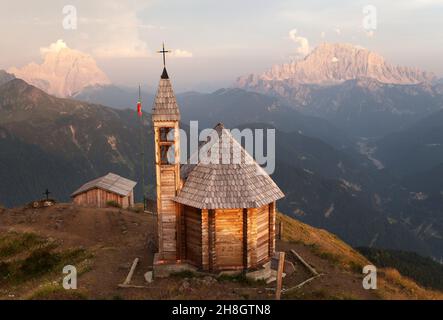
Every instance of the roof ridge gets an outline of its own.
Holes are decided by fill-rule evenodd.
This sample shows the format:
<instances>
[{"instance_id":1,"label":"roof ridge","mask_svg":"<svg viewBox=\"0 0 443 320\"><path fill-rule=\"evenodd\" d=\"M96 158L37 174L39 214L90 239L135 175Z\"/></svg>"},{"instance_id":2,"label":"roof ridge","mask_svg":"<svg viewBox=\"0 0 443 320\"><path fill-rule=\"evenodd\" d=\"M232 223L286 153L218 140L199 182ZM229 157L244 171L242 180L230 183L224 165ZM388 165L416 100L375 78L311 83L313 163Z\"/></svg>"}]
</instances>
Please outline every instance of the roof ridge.
<instances>
[{"instance_id":1,"label":"roof ridge","mask_svg":"<svg viewBox=\"0 0 443 320\"><path fill-rule=\"evenodd\" d=\"M73 196L88 191L92 189L97 188L118 194L124 196L128 195L128 194L135 186L138 183L114 173L110 172L105 175L92 180L85 183L79 188L70 195Z\"/></svg>"},{"instance_id":2,"label":"roof ridge","mask_svg":"<svg viewBox=\"0 0 443 320\"><path fill-rule=\"evenodd\" d=\"M268 174L261 174L257 173L257 163L251 164L222 165L198 163L189 174L181 190L175 199L176 202L202 209L211 209L246 208L259 207L277 200L285 196Z\"/></svg>"}]
</instances>

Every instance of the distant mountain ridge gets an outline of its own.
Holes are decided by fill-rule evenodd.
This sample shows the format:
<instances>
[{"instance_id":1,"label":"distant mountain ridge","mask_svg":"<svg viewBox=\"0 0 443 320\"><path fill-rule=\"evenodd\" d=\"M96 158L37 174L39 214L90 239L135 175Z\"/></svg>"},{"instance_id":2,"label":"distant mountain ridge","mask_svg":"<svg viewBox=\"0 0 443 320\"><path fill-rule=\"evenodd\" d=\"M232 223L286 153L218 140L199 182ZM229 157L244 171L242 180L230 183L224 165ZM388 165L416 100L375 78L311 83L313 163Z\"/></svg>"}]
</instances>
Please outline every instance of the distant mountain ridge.
<instances>
[{"instance_id":1,"label":"distant mountain ridge","mask_svg":"<svg viewBox=\"0 0 443 320\"><path fill-rule=\"evenodd\" d=\"M15 76L6 72L7 71L1 70L0 71L0 86L16 78L15 77Z\"/></svg>"},{"instance_id":2,"label":"distant mountain ridge","mask_svg":"<svg viewBox=\"0 0 443 320\"><path fill-rule=\"evenodd\" d=\"M93 103L100 104L118 109L134 109L138 100L138 88L132 88L119 86L111 84L99 84L97 85L87 86L80 91L73 94L71 98L82 101ZM153 90L147 90L142 87L141 91L142 109L150 111L152 102L154 99L154 95Z\"/></svg>"},{"instance_id":3,"label":"distant mountain ridge","mask_svg":"<svg viewBox=\"0 0 443 320\"><path fill-rule=\"evenodd\" d=\"M395 66L387 62L381 55L361 47L345 43L322 43L302 60L296 60L286 64L273 66L270 70L258 75L251 75L240 77L237 81L237 86L245 88L255 86L260 82L284 81L293 84L334 84L353 79L364 78L369 78L374 79L383 83L402 84L414 84L422 82L435 81L436 77L431 73L425 72L415 68Z\"/></svg>"},{"instance_id":4,"label":"distant mountain ridge","mask_svg":"<svg viewBox=\"0 0 443 320\"><path fill-rule=\"evenodd\" d=\"M236 88L223 88L211 93L187 92L177 94L177 99L181 110L182 122L189 125L189 121L198 119L200 129L211 128L218 122L222 122L229 127L234 127L247 123L264 123L271 124L284 131L299 131L306 135L319 138L338 148L342 148L351 144L351 139L343 132L323 119L302 114L285 104L280 102L277 98L258 93ZM99 85L86 88L72 97L77 100L109 106L118 109L135 108L138 97L138 90L112 85ZM150 112L154 98L154 93L141 89L143 112Z\"/></svg>"},{"instance_id":5,"label":"distant mountain ridge","mask_svg":"<svg viewBox=\"0 0 443 320\"><path fill-rule=\"evenodd\" d=\"M346 44L322 44L302 60L276 66L263 74L243 76L237 79L234 86L255 92L266 94L277 98L284 103L305 114L324 118L351 135L367 137L378 137L401 129L443 107L443 88L433 74L414 68L395 66L388 63L381 56L366 49Z\"/></svg>"}]
</instances>

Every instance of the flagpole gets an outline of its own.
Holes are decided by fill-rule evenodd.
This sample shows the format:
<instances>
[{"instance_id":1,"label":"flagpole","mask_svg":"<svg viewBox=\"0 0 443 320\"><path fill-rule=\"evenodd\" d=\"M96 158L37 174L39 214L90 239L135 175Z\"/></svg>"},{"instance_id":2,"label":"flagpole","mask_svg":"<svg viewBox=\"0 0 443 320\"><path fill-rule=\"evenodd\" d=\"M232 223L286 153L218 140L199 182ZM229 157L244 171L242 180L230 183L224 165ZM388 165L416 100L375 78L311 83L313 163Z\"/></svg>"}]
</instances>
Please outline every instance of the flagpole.
<instances>
[{"instance_id":1,"label":"flagpole","mask_svg":"<svg viewBox=\"0 0 443 320\"><path fill-rule=\"evenodd\" d=\"M140 116L141 144L141 158L142 164L141 162L142 176L142 184L143 204L143 210L146 211L146 203L145 184L145 172L144 168L145 168L144 164L145 164L144 152L143 125L143 113L142 111ZM139 84L139 100L140 106L142 102L141 99L141 87Z\"/></svg>"}]
</instances>

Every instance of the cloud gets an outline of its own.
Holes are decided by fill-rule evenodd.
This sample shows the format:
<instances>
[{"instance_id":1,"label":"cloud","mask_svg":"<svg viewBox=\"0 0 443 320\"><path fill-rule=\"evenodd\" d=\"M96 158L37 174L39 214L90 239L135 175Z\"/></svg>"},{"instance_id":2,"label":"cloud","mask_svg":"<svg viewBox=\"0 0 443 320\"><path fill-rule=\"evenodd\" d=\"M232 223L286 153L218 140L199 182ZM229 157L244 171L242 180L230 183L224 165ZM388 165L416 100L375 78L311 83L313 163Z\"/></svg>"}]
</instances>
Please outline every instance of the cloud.
<instances>
[{"instance_id":1,"label":"cloud","mask_svg":"<svg viewBox=\"0 0 443 320\"><path fill-rule=\"evenodd\" d=\"M296 50L297 55L303 57L307 55L310 51L310 48L308 39L297 35L297 29L293 29L289 31L289 36L298 46Z\"/></svg>"},{"instance_id":2,"label":"cloud","mask_svg":"<svg viewBox=\"0 0 443 320\"><path fill-rule=\"evenodd\" d=\"M136 40L132 41L126 41L107 43L99 46L92 50L95 57L102 58L144 58L150 56L147 44L141 41Z\"/></svg>"},{"instance_id":3,"label":"cloud","mask_svg":"<svg viewBox=\"0 0 443 320\"><path fill-rule=\"evenodd\" d=\"M52 43L47 47L41 47L40 50L41 55L44 56L48 53L53 52L59 52L60 50L68 48L67 44L61 39L60 39L53 43Z\"/></svg>"},{"instance_id":4,"label":"cloud","mask_svg":"<svg viewBox=\"0 0 443 320\"><path fill-rule=\"evenodd\" d=\"M92 56L81 51L69 48L67 43L60 39L46 47L40 47L40 52L44 61L41 63L32 62L20 68L13 67L9 68L9 72L52 95L60 97L68 97L88 86L100 84L109 84L110 81L104 72L97 66L96 62Z\"/></svg>"},{"instance_id":5,"label":"cloud","mask_svg":"<svg viewBox=\"0 0 443 320\"><path fill-rule=\"evenodd\" d=\"M372 30L368 30L370 31L366 31L366 35L370 38L372 38L375 34L376 33Z\"/></svg>"},{"instance_id":6,"label":"cloud","mask_svg":"<svg viewBox=\"0 0 443 320\"><path fill-rule=\"evenodd\" d=\"M412 6L419 7L434 6L438 6L443 5L443 0L412 0L411 2Z\"/></svg>"},{"instance_id":7,"label":"cloud","mask_svg":"<svg viewBox=\"0 0 443 320\"><path fill-rule=\"evenodd\" d=\"M151 55L149 48L142 36L148 30L156 28L152 25L146 24L141 21L137 15L137 11L144 8L132 1L124 2L111 0L104 3L87 2L88 10L82 10L83 14L79 17L79 23L78 27L83 37L87 37L89 39L87 48L82 48L86 51L91 52L96 58L144 58Z\"/></svg>"},{"instance_id":8,"label":"cloud","mask_svg":"<svg viewBox=\"0 0 443 320\"><path fill-rule=\"evenodd\" d=\"M186 50L176 49L174 50L173 50L171 55L172 57L181 58L191 58L193 55L193 53L189 51Z\"/></svg>"}]
</instances>

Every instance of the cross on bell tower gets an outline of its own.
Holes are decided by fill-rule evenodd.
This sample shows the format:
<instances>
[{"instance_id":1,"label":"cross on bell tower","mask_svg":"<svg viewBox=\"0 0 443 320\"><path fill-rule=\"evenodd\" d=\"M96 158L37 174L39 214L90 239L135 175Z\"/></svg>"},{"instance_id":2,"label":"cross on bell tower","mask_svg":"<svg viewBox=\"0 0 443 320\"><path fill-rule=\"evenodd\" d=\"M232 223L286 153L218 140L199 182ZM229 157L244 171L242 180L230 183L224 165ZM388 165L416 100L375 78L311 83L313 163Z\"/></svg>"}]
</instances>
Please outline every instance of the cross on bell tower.
<instances>
[{"instance_id":1,"label":"cross on bell tower","mask_svg":"<svg viewBox=\"0 0 443 320\"><path fill-rule=\"evenodd\" d=\"M163 41L163 43L162 50L156 52L158 53L162 53L163 57L163 65L165 68L165 55L166 53L170 53L172 51L168 50L165 50L165 46Z\"/></svg>"},{"instance_id":2,"label":"cross on bell tower","mask_svg":"<svg viewBox=\"0 0 443 320\"><path fill-rule=\"evenodd\" d=\"M157 53L161 53L163 56L163 65L164 67L163 72L161 76L161 79L167 79L169 78L166 70L166 53L170 53L172 51L168 50L165 50L165 46L163 41L162 50L157 51Z\"/></svg>"}]
</instances>

